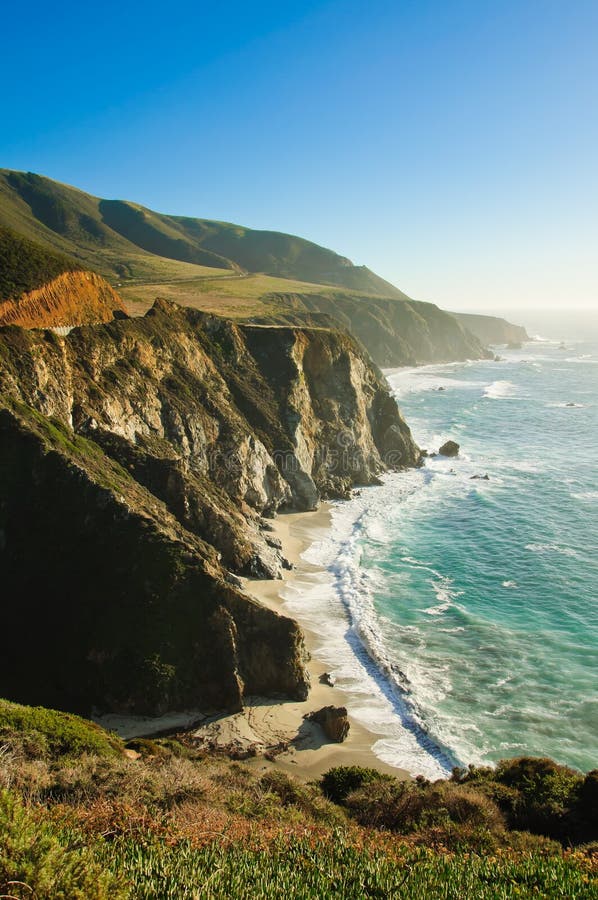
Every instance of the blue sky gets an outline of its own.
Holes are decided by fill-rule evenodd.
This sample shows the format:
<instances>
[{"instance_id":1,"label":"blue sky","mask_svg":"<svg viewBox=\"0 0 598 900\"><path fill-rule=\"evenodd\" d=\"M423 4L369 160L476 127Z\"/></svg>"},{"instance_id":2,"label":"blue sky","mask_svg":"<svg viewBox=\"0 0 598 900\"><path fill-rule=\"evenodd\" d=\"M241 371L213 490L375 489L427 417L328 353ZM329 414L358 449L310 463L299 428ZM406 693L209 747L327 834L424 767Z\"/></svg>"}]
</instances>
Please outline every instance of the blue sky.
<instances>
[{"instance_id":1,"label":"blue sky","mask_svg":"<svg viewBox=\"0 0 598 900\"><path fill-rule=\"evenodd\" d=\"M496 310L526 307L598 307L598 2L594 0L418 0L307 0L303 2L117 3L110 1L91 5L66 2L3 11L3 84L0 166L42 173L102 196L131 199L164 212L215 218L301 234L369 266L418 299L434 300L444 307Z\"/></svg>"}]
</instances>

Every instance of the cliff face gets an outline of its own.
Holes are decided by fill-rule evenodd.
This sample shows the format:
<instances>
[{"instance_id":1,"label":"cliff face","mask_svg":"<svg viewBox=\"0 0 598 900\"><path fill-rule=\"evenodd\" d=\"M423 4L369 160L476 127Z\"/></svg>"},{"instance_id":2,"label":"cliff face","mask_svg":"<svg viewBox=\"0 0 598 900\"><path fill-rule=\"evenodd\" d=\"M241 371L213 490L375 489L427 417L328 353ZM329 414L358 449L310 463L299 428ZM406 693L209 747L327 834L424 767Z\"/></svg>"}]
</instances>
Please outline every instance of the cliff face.
<instances>
[{"instance_id":1,"label":"cliff face","mask_svg":"<svg viewBox=\"0 0 598 900\"><path fill-rule=\"evenodd\" d=\"M106 322L112 319L115 311L125 312L124 305L116 292L102 277L92 272L75 270L62 273L41 287L23 293L18 297L0 301L0 326L9 324L32 328L64 327Z\"/></svg>"},{"instance_id":2,"label":"cliff face","mask_svg":"<svg viewBox=\"0 0 598 900\"><path fill-rule=\"evenodd\" d=\"M0 690L3 696L89 714L94 709L153 714L186 707L239 708L245 692L279 693L304 698L307 687L302 665L302 640L296 624L258 605L226 581L215 550L184 529L160 502L93 444L21 404L9 404L0 411L0 537L3 585L2 619L6 641L0 660Z\"/></svg>"},{"instance_id":3,"label":"cliff face","mask_svg":"<svg viewBox=\"0 0 598 900\"><path fill-rule=\"evenodd\" d=\"M143 319L120 319L103 326L77 328L64 338L48 332L8 328L0 330L0 563L3 575L3 617L9 634L22 635L28 649L15 639L0 661L0 693L11 698L89 712L90 708L152 712L189 706L238 707L247 692L306 695L300 634L295 623L260 607L237 588L227 571L276 576L283 562L263 518L282 507L312 508L321 496L344 496L353 484L370 484L384 468L417 464L420 455L379 374L350 337L323 330L243 326L158 302Z\"/></svg>"},{"instance_id":4,"label":"cliff face","mask_svg":"<svg viewBox=\"0 0 598 900\"><path fill-rule=\"evenodd\" d=\"M455 318L466 328L471 332L485 345L491 345L524 342L531 340L524 326L515 325L502 318L472 314L454 313Z\"/></svg>"},{"instance_id":5,"label":"cliff face","mask_svg":"<svg viewBox=\"0 0 598 900\"><path fill-rule=\"evenodd\" d=\"M441 310L433 304L401 299L366 297L360 298L339 293L331 294L296 294L270 295L273 308L287 307L288 312L275 314L279 321L298 322L307 319L313 323L346 329L360 340L378 365L388 367L489 358L490 354L479 339L452 315Z\"/></svg>"}]
</instances>

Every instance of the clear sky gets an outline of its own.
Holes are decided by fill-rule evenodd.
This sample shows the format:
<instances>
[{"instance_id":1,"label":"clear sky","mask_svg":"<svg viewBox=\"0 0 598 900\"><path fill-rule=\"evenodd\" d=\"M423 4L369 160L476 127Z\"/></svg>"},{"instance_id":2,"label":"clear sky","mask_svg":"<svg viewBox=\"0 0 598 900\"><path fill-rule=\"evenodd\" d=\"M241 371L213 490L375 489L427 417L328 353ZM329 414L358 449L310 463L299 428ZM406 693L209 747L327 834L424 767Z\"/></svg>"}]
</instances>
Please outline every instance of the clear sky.
<instances>
[{"instance_id":1,"label":"clear sky","mask_svg":"<svg viewBox=\"0 0 598 900\"><path fill-rule=\"evenodd\" d=\"M215 218L300 234L364 263L418 299L431 299L448 309L508 310L518 307L598 307L598 0L295 0L228 2L59 2L5 6L2 15L0 166L42 173L104 197L130 199L164 212Z\"/></svg>"}]
</instances>

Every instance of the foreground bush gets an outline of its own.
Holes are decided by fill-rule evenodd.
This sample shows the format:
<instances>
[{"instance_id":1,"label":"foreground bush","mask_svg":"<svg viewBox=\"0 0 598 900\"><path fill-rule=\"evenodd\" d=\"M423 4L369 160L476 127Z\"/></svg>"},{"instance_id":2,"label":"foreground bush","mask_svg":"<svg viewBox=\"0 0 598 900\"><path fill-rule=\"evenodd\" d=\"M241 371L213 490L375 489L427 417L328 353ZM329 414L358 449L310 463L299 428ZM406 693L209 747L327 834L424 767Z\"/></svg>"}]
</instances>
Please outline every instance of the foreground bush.
<instances>
[{"instance_id":1,"label":"foreground bush","mask_svg":"<svg viewBox=\"0 0 598 900\"><path fill-rule=\"evenodd\" d=\"M28 811L16 797L3 790L0 794L0 896L17 898L33 897L37 900L116 900L129 896L119 880L96 861L91 850L86 848L69 850L60 841L61 832L49 823Z\"/></svg>"},{"instance_id":2,"label":"foreground bush","mask_svg":"<svg viewBox=\"0 0 598 900\"><path fill-rule=\"evenodd\" d=\"M366 784L382 781L389 781L394 783L395 779L372 768L356 766L339 766L331 769L322 776L320 783L321 788L326 797L336 803L343 803L349 794Z\"/></svg>"},{"instance_id":3,"label":"foreground bush","mask_svg":"<svg viewBox=\"0 0 598 900\"><path fill-rule=\"evenodd\" d=\"M395 780L370 783L348 795L345 805L360 824L405 834L422 828L452 824L486 829L491 832L504 829L504 820L496 804L485 796L471 789L444 782L434 784L399 781Z\"/></svg>"},{"instance_id":4,"label":"foreground bush","mask_svg":"<svg viewBox=\"0 0 598 900\"><path fill-rule=\"evenodd\" d=\"M122 744L120 740L92 722L71 714L40 707L30 707L0 699L0 745L6 745L30 758L42 759L69 756L78 756L84 753L113 757L122 752Z\"/></svg>"},{"instance_id":5,"label":"foreground bush","mask_svg":"<svg viewBox=\"0 0 598 900\"><path fill-rule=\"evenodd\" d=\"M418 900L530 897L597 898L598 855L590 844L571 854L547 837L512 830L512 816L531 810L534 802L572 832L573 823L584 823L585 835L596 812L598 771L584 776L546 761L511 760L492 770L472 769L433 784L422 779L404 782L370 769L350 766L333 769L317 784L305 784L275 768L258 768L199 753L190 739L183 745L174 738L136 741L137 753L127 758L120 741L78 718L5 703L3 724L8 741L0 745L0 897L72 900L202 898L283 898L291 900L397 897ZM88 749L99 738L100 753Z\"/></svg>"},{"instance_id":6,"label":"foreground bush","mask_svg":"<svg viewBox=\"0 0 598 900\"><path fill-rule=\"evenodd\" d=\"M580 843L598 839L598 773L595 769L585 776L566 766L560 765L548 758L522 757L498 762L496 769L470 766L468 770L456 770L451 781L468 786L493 799L501 809L510 828L553 837L562 841Z\"/></svg>"}]
</instances>

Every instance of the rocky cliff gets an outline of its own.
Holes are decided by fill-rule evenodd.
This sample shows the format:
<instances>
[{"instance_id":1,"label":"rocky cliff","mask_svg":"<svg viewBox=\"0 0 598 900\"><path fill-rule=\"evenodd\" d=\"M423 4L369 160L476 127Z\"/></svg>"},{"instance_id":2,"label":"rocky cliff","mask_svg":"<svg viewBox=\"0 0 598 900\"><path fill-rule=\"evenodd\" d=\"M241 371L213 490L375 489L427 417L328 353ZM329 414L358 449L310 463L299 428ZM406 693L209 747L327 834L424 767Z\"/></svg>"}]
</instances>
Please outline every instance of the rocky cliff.
<instances>
[{"instance_id":1,"label":"rocky cliff","mask_svg":"<svg viewBox=\"0 0 598 900\"><path fill-rule=\"evenodd\" d=\"M124 305L116 292L102 277L92 272L76 270L63 273L40 287L23 293L16 298L0 301L0 326L12 324L31 328L66 327L111 321L115 313L125 313Z\"/></svg>"},{"instance_id":2,"label":"rocky cliff","mask_svg":"<svg viewBox=\"0 0 598 900\"><path fill-rule=\"evenodd\" d=\"M492 355L486 350L483 342L454 316L441 310L434 304L394 298L358 297L336 292L324 294L273 294L267 299L276 311L271 320L295 323L307 321L325 326L345 329L358 338L379 366L388 367L488 358Z\"/></svg>"},{"instance_id":3,"label":"rocky cliff","mask_svg":"<svg viewBox=\"0 0 598 900\"><path fill-rule=\"evenodd\" d=\"M231 572L274 577L284 563L265 519L281 508L313 509L321 496L345 496L354 484L371 484L384 469L417 464L420 455L380 375L352 338L328 330L245 326L159 302L143 319L117 319L106 325L79 327L66 336L11 327L0 329L0 563L3 575L3 621L10 640L0 661L0 693L11 698L88 712L92 709L153 712L192 706L236 708L247 692L305 696L301 637L296 624L253 603L239 588Z\"/></svg>"},{"instance_id":4,"label":"rocky cliff","mask_svg":"<svg viewBox=\"0 0 598 900\"><path fill-rule=\"evenodd\" d=\"M467 329L477 337L485 346L503 344L524 342L531 340L526 330L523 326L513 324L503 318L473 314L459 313L453 313L454 317Z\"/></svg>"},{"instance_id":5,"label":"rocky cliff","mask_svg":"<svg viewBox=\"0 0 598 900\"><path fill-rule=\"evenodd\" d=\"M81 268L74 260L26 238L12 229L0 226L0 325L13 324L28 327L66 327L83 324L110 321L116 313L124 313L125 309L121 299L111 286L99 275Z\"/></svg>"}]
</instances>

